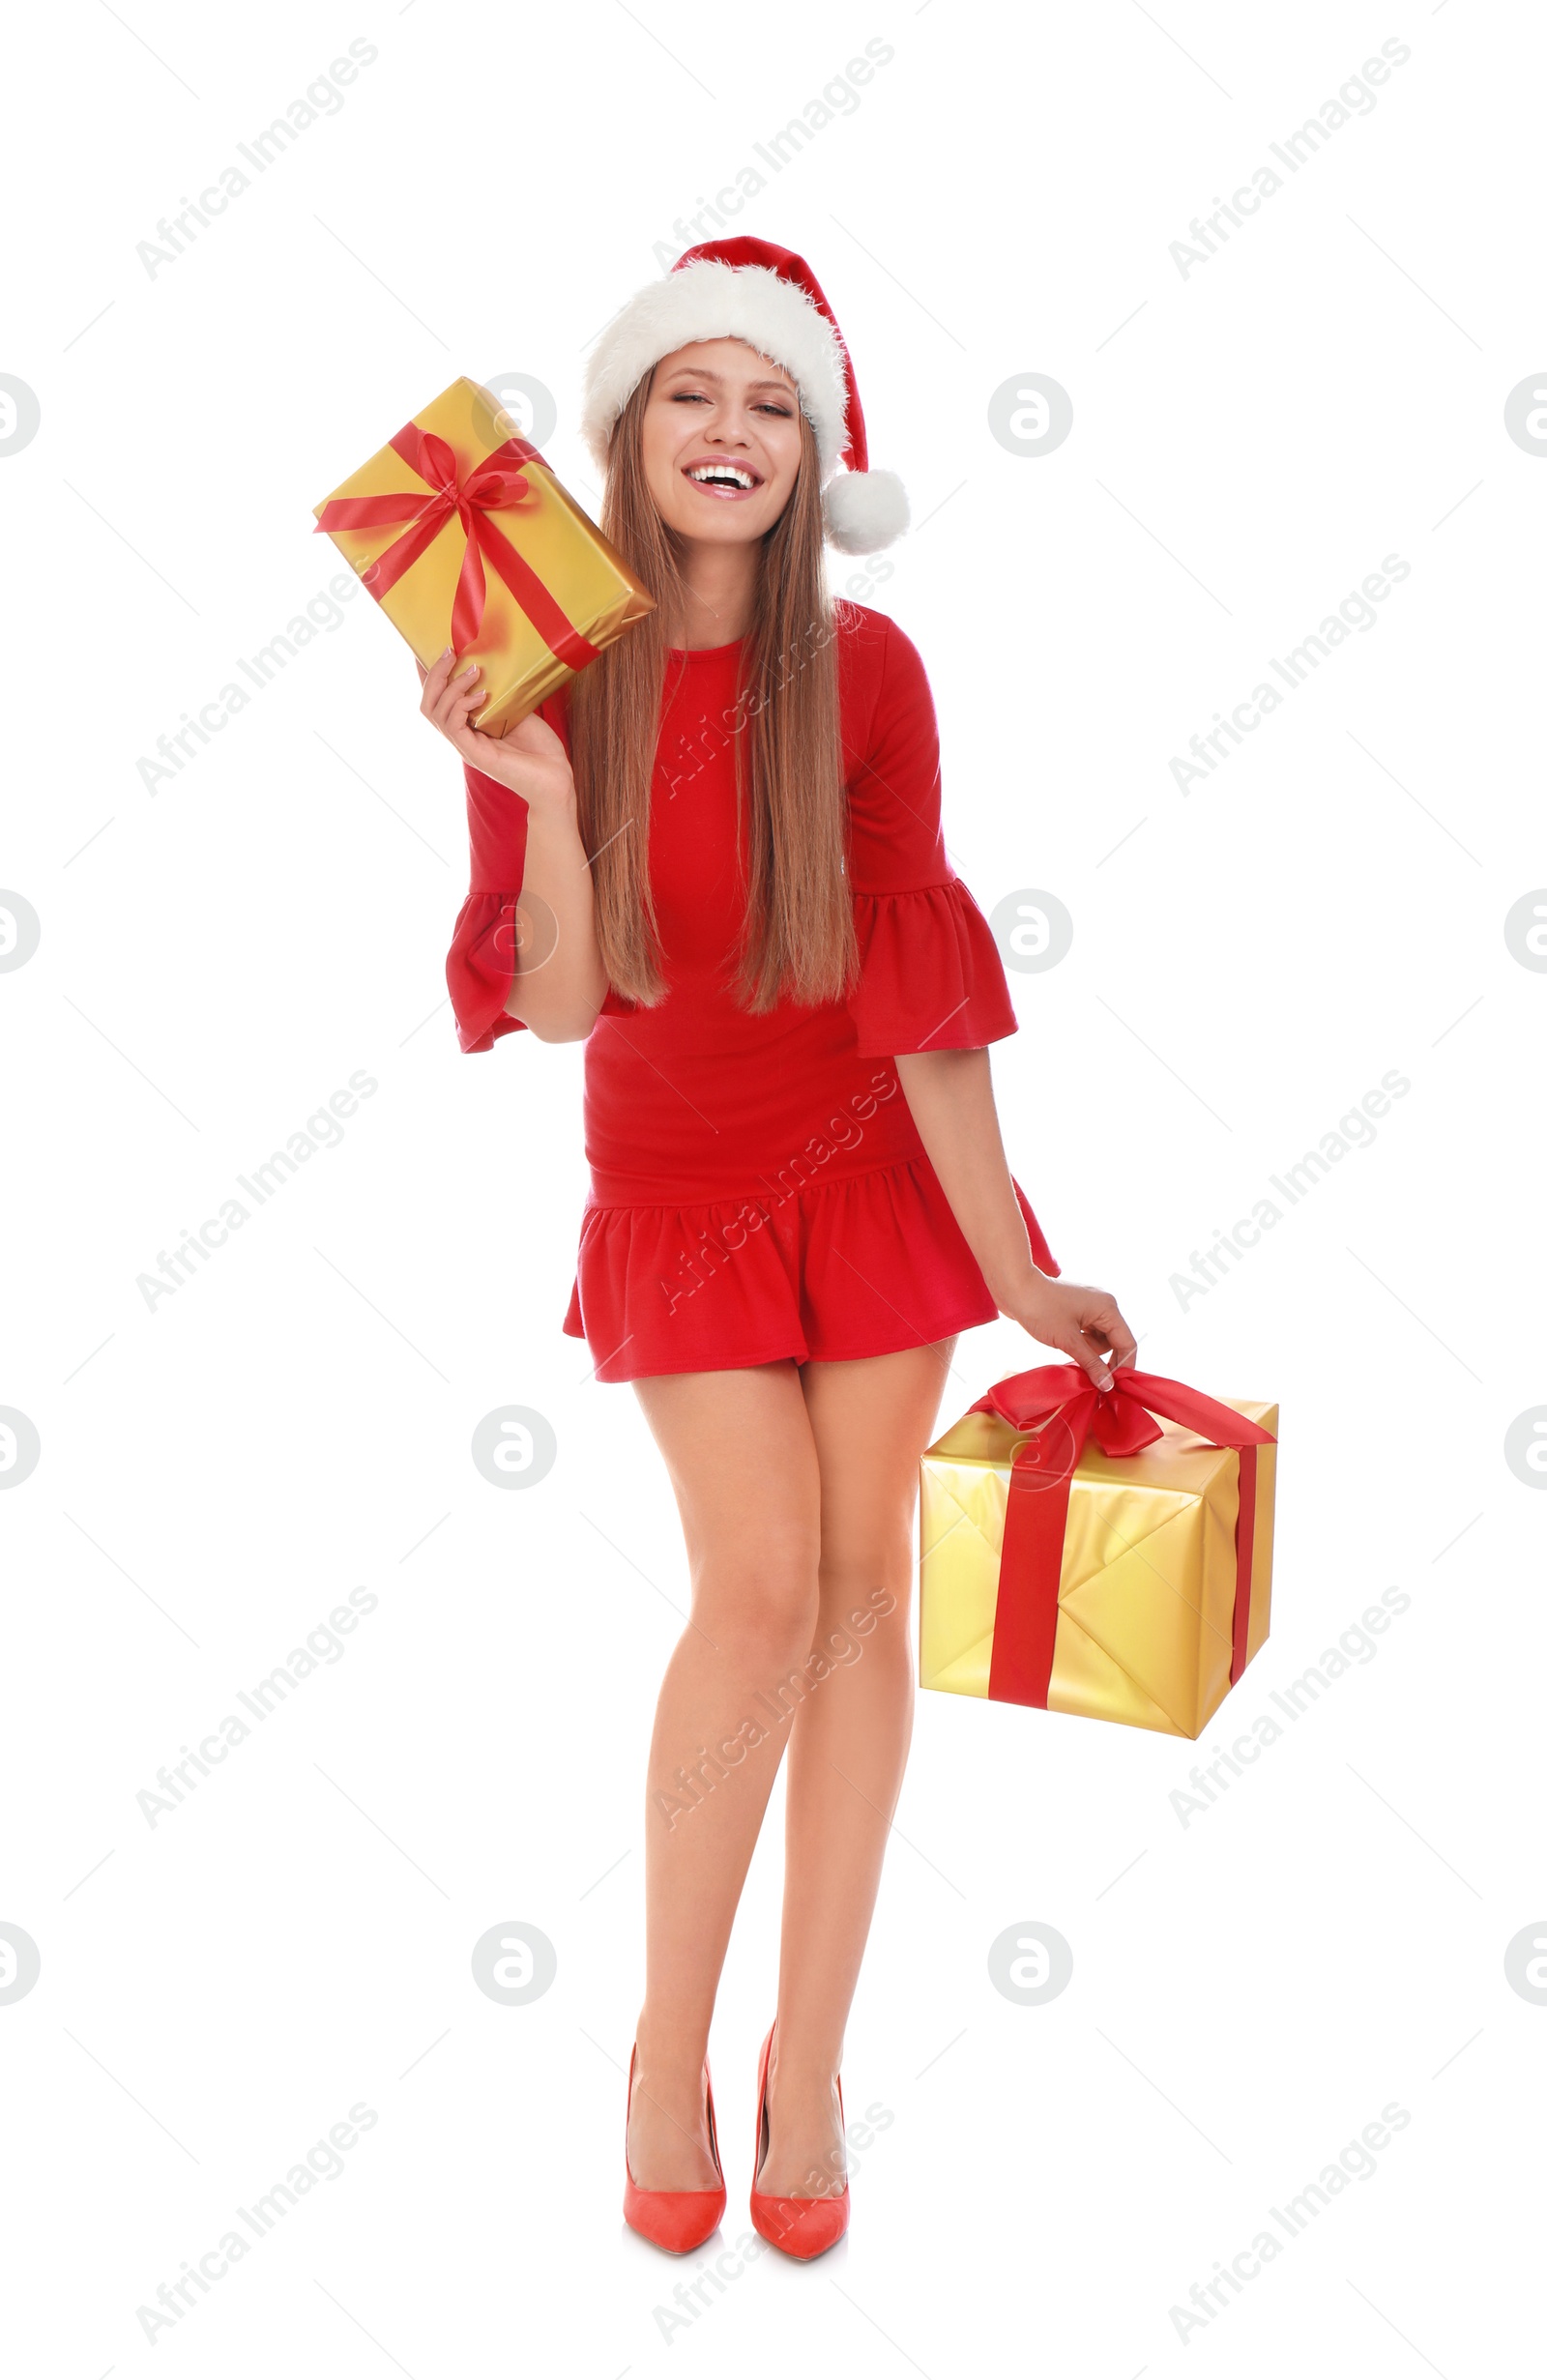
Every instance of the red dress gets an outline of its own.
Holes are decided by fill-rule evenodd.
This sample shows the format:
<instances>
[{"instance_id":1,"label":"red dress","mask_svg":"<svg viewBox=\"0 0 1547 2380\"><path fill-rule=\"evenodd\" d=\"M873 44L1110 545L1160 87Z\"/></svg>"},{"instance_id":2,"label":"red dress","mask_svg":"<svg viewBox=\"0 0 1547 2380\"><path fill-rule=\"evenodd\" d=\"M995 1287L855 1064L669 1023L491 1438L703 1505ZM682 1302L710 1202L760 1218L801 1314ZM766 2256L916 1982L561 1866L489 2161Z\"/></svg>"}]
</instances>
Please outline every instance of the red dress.
<instances>
[{"instance_id":1,"label":"red dress","mask_svg":"<svg viewBox=\"0 0 1547 2380\"><path fill-rule=\"evenodd\" d=\"M998 1310L923 1149L892 1061L903 1053L983 1046L1017 1030L990 928L948 861L941 833L938 740L930 689L917 649L888 617L847 602L836 607L841 721L860 976L846 1001L747 1014L727 983L744 903L731 734L742 644L669 654L652 797L649 859L669 993L648 1009L611 993L585 1045L585 1138L592 1177L566 1331L588 1340L599 1379L874 1355L933 1342L994 1318ZM513 977L515 905L524 862L526 804L507 787L467 769L472 886L458 917L446 970L462 1050L479 1053L520 1026L504 1008ZM1046 1273L1059 1269L1017 1183L1035 1260ZM564 695L543 706L543 717L565 734Z\"/></svg>"}]
</instances>

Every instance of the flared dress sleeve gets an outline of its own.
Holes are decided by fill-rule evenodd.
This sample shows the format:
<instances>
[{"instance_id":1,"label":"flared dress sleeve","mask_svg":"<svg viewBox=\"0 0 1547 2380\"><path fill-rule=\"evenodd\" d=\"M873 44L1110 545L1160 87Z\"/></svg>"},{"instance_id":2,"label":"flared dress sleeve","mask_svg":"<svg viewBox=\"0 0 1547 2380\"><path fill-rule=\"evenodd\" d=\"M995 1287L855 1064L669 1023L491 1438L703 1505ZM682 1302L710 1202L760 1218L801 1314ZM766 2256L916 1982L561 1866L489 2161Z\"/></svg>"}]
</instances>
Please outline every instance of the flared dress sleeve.
<instances>
[{"instance_id":1,"label":"flared dress sleeve","mask_svg":"<svg viewBox=\"0 0 1547 2380\"><path fill-rule=\"evenodd\" d=\"M929 683L917 649L894 623L888 621L879 685L861 761L849 779L849 868L861 964L849 1001L861 1056L889 1058L934 1050L978 1048L1015 1032L1017 1025L998 949L987 921L948 859L942 830L938 730Z\"/></svg>"},{"instance_id":2,"label":"flared dress sleeve","mask_svg":"<svg viewBox=\"0 0 1547 2380\"><path fill-rule=\"evenodd\" d=\"M507 1013L505 1004L514 980L518 932L517 900L523 885L529 805L518 793L464 763L470 852L469 890L457 916L446 963L446 976L461 1050L468 1054L488 1051L501 1035L525 1029L520 1019Z\"/></svg>"}]
</instances>

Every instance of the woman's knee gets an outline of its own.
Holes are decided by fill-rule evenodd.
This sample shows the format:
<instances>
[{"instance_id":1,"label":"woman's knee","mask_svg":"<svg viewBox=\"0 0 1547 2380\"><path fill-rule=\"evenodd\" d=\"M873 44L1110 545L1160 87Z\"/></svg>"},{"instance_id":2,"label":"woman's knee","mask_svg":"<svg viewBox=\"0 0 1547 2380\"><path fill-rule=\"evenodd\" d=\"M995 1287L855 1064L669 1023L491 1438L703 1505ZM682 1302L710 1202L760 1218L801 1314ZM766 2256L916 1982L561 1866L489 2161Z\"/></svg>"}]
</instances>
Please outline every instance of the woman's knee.
<instances>
[{"instance_id":1,"label":"woman's knee","mask_svg":"<svg viewBox=\"0 0 1547 2380\"><path fill-rule=\"evenodd\" d=\"M744 1542L707 1550L695 1564L694 1619L722 1649L734 1650L739 1658L777 1666L803 1655L818 1618L820 1588L820 1546L816 1527L786 1524L771 1529L748 1526Z\"/></svg>"},{"instance_id":2,"label":"woman's knee","mask_svg":"<svg viewBox=\"0 0 1547 2380\"><path fill-rule=\"evenodd\" d=\"M865 1633L880 1627L905 1628L910 1600L913 1566L912 1533L901 1529L889 1533L878 1530L858 1537L835 1538L830 1534L823 1544L819 1571L819 1624L826 1629L847 1626Z\"/></svg>"}]
</instances>

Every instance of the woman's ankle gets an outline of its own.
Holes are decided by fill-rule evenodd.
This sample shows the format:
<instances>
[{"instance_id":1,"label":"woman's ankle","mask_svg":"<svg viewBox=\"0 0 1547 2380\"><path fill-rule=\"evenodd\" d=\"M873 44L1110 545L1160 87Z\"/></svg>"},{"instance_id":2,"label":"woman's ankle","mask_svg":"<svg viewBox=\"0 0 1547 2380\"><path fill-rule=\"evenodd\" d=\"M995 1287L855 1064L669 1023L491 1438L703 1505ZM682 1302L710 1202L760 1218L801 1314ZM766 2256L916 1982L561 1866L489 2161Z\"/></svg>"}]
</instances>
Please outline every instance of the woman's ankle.
<instances>
[{"instance_id":1,"label":"woman's ankle","mask_svg":"<svg viewBox=\"0 0 1547 2380\"><path fill-rule=\"evenodd\" d=\"M835 2048L830 2044L793 2034L787 2037L782 2023L775 2029L770 2054L769 2074L771 2094L774 2089L803 2101L822 2101L831 2093L836 2104L836 2090L841 2062L841 2043Z\"/></svg>"},{"instance_id":2,"label":"woman's ankle","mask_svg":"<svg viewBox=\"0 0 1547 2380\"><path fill-rule=\"evenodd\" d=\"M829 2081L818 2069L806 2076L770 2078L768 2157L760 2162L754 2187L768 2194L794 2197L817 2197L842 2194L848 2174L842 2112L834 2078Z\"/></svg>"},{"instance_id":3,"label":"woman's ankle","mask_svg":"<svg viewBox=\"0 0 1547 2380\"><path fill-rule=\"evenodd\" d=\"M636 2065L640 2072L648 2072L661 2083L684 2082L697 2087L707 2054L707 2029L685 2028L679 2023L656 2026L648 2011L641 2011L635 2033Z\"/></svg>"}]
</instances>

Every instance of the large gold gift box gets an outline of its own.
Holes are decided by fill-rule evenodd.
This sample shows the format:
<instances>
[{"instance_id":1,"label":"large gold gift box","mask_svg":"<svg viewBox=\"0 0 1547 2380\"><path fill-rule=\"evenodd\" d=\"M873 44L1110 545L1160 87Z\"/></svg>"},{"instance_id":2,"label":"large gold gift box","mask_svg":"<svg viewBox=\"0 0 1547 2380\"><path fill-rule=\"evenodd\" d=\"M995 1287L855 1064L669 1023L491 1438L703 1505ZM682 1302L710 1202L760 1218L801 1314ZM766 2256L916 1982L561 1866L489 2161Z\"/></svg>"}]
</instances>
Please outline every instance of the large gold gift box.
<instances>
[{"instance_id":1,"label":"large gold gift box","mask_svg":"<svg viewBox=\"0 0 1547 2380\"><path fill-rule=\"evenodd\" d=\"M1248 1545L1236 1543L1241 1453L1210 1445L1197 1432L1158 1416L1162 1436L1137 1452L1112 1458L1087 1443L1070 1476L1045 1708L1193 1738L1199 1735L1231 1688L1234 1651L1238 1675L1269 1635L1276 1443L1247 1449L1256 1481ZM1028 1579L1000 1581L1012 1459L1029 1436L994 1412L974 1409L951 1427L924 1455L921 1477L919 1677L922 1686L961 1695L990 1697L999 1598L1036 1591ZM1276 1404L1228 1399L1218 1402L1277 1437ZM1247 1598L1238 1619L1238 1582Z\"/></svg>"},{"instance_id":2,"label":"large gold gift box","mask_svg":"<svg viewBox=\"0 0 1547 2380\"><path fill-rule=\"evenodd\" d=\"M314 510L318 520L426 669L452 645L459 669L478 660L487 697L472 724L492 733L522 718L655 606L649 594L486 390L459 377Z\"/></svg>"}]
</instances>

